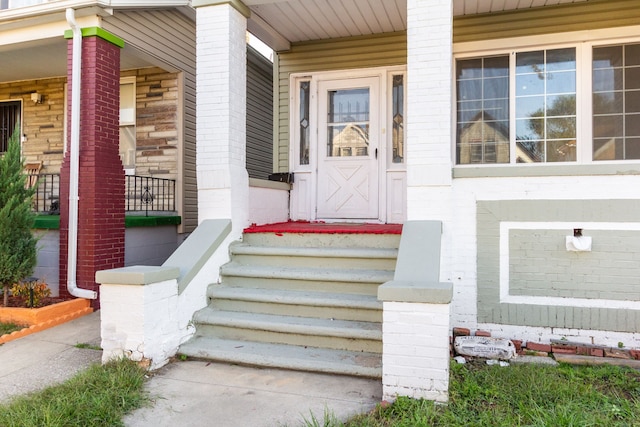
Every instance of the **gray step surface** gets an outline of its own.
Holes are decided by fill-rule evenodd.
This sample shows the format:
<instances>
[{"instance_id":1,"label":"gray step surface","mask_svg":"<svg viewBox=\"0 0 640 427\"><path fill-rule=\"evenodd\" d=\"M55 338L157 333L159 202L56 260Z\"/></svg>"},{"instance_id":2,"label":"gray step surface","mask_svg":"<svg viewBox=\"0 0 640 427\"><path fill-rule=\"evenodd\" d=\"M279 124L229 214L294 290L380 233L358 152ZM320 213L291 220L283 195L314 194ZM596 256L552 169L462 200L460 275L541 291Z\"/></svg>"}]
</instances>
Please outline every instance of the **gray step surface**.
<instances>
[{"instance_id":1,"label":"gray step surface","mask_svg":"<svg viewBox=\"0 0 640 427\"><path fill-rule=\"evenodd\" d=\"M394 272L387 270L360 269L356 270L346 269L308 268L298 267L280 267L266 266L244 265L232 261L221 267L221 275L224 283L225 276L293 280L323 282L323 281L369 283L376 283L381 284L393 279Z\"/></svg>"},{"instance_id":2,"label":"gray step surface","mask_svg":"<svg viewBox=\"0 0 640 427\"><path fill-rule=\"evenodd\" d=\"M381 355L374 353L346 351L276 344L219 339L210 337L198 336L179 347L179 353L191 357L236 364L305 371L357 376L373 378L381 378L382 374Z\"/></svg>"}]
</instances>

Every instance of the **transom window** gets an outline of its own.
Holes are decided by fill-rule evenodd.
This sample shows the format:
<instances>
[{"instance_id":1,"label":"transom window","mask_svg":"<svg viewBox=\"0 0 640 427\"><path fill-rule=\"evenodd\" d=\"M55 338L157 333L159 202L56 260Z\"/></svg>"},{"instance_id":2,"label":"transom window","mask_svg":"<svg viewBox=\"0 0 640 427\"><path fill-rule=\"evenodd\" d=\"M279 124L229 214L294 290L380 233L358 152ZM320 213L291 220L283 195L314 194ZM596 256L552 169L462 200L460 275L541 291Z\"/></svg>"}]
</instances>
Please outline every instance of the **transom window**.
<instances>
[{"instance_id":1,"label":"transom window","mask_svg":"<svg viewBox=\"0 0 640 427\"><path fill-rule=\"evenodd\" d=\"M460 59L456 60L456 164L540 163L613 160L640 159L640 44L619 44L611 46L593 46L589 45L513 52L477 58ZM580 94L581 77L591 84L590 93ZM581 111L579 99L586 104Z\"/></svg>"}]
</instances>

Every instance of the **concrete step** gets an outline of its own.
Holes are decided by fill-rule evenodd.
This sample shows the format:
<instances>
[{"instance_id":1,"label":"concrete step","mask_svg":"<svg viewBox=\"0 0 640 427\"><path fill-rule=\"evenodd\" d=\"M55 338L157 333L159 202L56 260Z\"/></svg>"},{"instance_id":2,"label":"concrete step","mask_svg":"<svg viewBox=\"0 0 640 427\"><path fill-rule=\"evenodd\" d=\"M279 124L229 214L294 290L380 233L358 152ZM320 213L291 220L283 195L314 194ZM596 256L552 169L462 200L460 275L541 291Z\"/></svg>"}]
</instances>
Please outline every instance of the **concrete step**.
<instances>
[{"instance_id":1,"label":"concrete step","mask_svg":"<svg viewBox=\"0 0 640 427\"><path fill-rule=\"evenodd\" d=\"M385 270L359 270L341 269L289 267L242 265L233 261L221 267L222 283L230 287L240 287L310 291L319 291L368 295L377 295L377 287L393 278L393 272Z\"/></svg>"},{"instance_id":2,"label":"concrete step","mask_svg":"<svg viewBox=\"0 0 640 427\"><path fill-rule=\"evenodd\" d=\"M236 263L246 265L277 266L315 268L367 269L386 270L394 270L397 256L397 249L389 248L336 247L305 247L283 246L264 246L250 245L246 243L237 243L232 245L230 249L232 258Z\"/></svg>"},{"instance_id":3,"label":"concrete step","mask_svg":"<svg viewBox=\"0 0 640 427\"><path fill-rule=\"evenodd\" d=\"M399 248L400 234L335 234L313 233L245 233L243 236L243 242L251 245L276 247L283 246L287 247L344 248L388 248L395 249Z\"/></svg>"},{"instance_id":4,"label":"concrete step","mask_svg":"<svg viewBox=\"0 0 640 427\"><path fill-rule=\"evenodd\" d=\"M219 311L209 306L194 314L194 321L197 325L199 335L226 339L265 342L327 348L341 350L381 353L382 349L382 332L380 323L345 320L329 318L319 318L224 311Z\"/></svg>"},{"instance_id":5,"label":"concrete step","mask_svg":"<svg viewBox=\"0 0 640 427\"><path fill-rule=\"evenodd\" d=\"M382 371L381 364L381 355L375 353L346 351L268 343L253 342L222 339L202 336L198 336L179 347L179 353L191 357L236 364L274 368L279 368L304 371L348 375L375 378L381 378Z\"/></svg>"},{"instance_id":6,"label":"concrete step","mask_svg":"<svg viewBox=\"0 0 640 427\"><path fill-rule=\"evenodd\" d=\"M360 295L341 293L302 291L278 290L259 288L252 288L230 287L217 284L209 286L207 296L211 298L210 307L219 310L267 314L331 318L345 320L376 322L382 322L382 303L378 301L375 295Z\"/></svg>"}]
</instances>

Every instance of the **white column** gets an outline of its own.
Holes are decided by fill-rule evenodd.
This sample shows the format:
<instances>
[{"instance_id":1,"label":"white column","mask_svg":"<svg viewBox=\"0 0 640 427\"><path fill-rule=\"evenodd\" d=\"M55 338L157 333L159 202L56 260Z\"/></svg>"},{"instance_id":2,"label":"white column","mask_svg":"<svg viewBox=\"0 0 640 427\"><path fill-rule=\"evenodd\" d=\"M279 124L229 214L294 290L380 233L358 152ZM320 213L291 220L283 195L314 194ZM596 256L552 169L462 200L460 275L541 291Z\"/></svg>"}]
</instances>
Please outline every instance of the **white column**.
<instances>
[{"instance_id":1,"label":"white column","mask_svg":"<svg viewBox=\"0 0 640 427\"><path fill-rule=\"evenodd\" d=\"M436 219L446 221L450 214L449 201L451 187L452 102L452 0L407 0L407 62L408 74L407 105L407 220Z\"/></svg>"},{"instance_id":2,"label":"white column","mask_svg":"<svg viewBox=\"0 0 640 427\"><path fill-rule=\"evenodd\" d=\"M394 401L399 395L418 399L422 398L446 403L448 399L450 352L449 347L449 320L450 312L448 303L438 304L394 302L384 301L383 306L384 319L383 328L383 400Z\"/></svg>"},{"instance_id":3,"label":"white column","mask_svg":"<svg viewBox=\"0 0 640 427\"><path fill-rule=\"evenodd\" d=\"M246 37L247 19L242 13L228 3L213 5L197 6L197 161L198 203L199 222L209 219L231 218L233 225L232 235L240 236L242 229L249 225L249 184L246 163Z\"/></svg>"}]
</instances>

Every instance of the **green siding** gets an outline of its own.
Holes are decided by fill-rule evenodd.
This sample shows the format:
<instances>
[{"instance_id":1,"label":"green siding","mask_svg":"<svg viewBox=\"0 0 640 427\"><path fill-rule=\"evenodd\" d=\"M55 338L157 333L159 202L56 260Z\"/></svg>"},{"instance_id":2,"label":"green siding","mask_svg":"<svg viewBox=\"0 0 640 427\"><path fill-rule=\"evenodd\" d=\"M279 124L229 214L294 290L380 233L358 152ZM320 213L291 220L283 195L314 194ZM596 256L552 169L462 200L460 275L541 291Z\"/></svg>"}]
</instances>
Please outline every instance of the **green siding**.
<instances>
[{"instance_id":1,"label":"green siding","mask_svg":"<svg viewBox=\"0 0 640 427\"><path fill-rule=\"evenodd\" d=\"M277 141L277 171L284 172L288 171L289 165L288 153L289 149L289 93L290 75L294 73L310 73L317 72L400 65L406 64L406 34L402 32L395 33L298 43L292 44L290 51L278 53L278 94L276 111L278 132Z\"/></svg>"},{"instance_id":2,"label":"green siding","mask_svg":"<svg viewBox=\"0 0 640 427\"><path fill-rule=\"evenodd\" d=\"M479 322L517 325L636 332L640 326L640 310L562 306L546 306L529 304L501 303L499 284L500 273L499 258L500 223L505 221L518 222L597 222L620 223L620 230L585 230L584 234L593 236L593 250L589 253L563 253L564 236L573 230L513 230L508 239L514 248L510 248L510 267L522 264L525 268L515 272L510 278L522 283L513 283L517 294L541 296L566 296L574 298L621 300L637 301L639 296L640 232L622 230L625 223L637 223L640 216L640 205L634 200L518 200L514 201L478 201L477 206L477 305ZM543 273L557 274L559 290L537 276L537 269L542 269ZM530 256L540 258L533 261L524 258L527 249ZM586 261L581 258L590 258L594 265ZM534 239L529 245L524 241ZM588 269L588 273L580 271Z\"/></svg>"},{"instance_id":3,"label":"green siding","mask_svg":"<svg viewBox=\"0 0 640 427\"><path fill-rule=\"evenodd\" d=\"M640 300L640 261L640 231L588 230L585 235L593 238L593 250L586 252L571 252L566 250L565 239L573 230L528 230L512 229L509 234L509 289L511 295L620 300Z\"/></svg>"},{"instance_id":4,"label":"green siding","mask_svg":"<svg viewBox=\"0 0 640 427\"><path fill-rule=\"evenodd\" d=\"M511 11L500 13L473 15L455 18L453 23L454 43L494 39L523 36L532 36L552 33L587 30L599 29L632 25L637 25L640 21L640 0L591 0L587 2Z\"/></svg>"}]
</instances>

